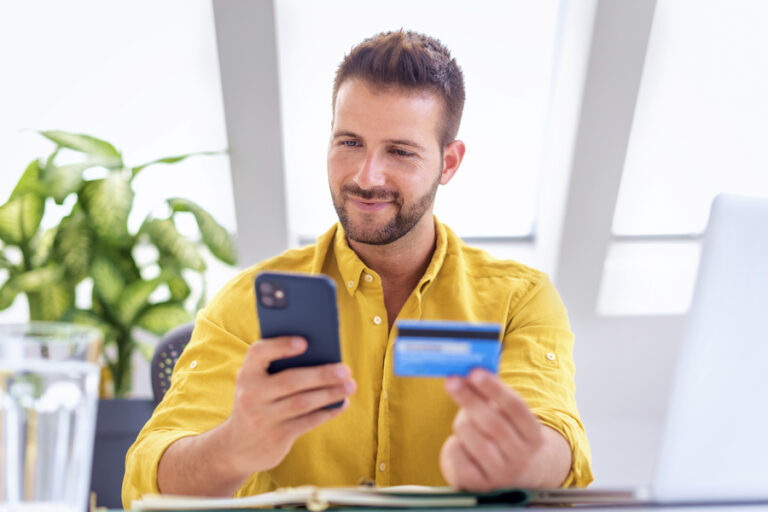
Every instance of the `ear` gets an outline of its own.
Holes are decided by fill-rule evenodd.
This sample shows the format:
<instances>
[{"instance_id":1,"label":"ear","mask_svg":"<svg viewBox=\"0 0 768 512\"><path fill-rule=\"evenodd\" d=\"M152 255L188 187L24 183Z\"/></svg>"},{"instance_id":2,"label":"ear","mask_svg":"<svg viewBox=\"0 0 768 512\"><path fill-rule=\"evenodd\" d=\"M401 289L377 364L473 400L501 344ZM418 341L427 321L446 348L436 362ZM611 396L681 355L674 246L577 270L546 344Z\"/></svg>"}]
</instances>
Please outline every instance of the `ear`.
<instances>
[{"instance_id":1,"label":"ear","mask_svg":"<svg viewBox=\"0 0 768 512\"><path fill-rule=\"evenodd\" d=\"M457 171L463 159L466 150L465 145L461 140L454 140L443 149L443 166L440 179L440 184L445 185L451 180Z\"/></svg>"}]
</instances>

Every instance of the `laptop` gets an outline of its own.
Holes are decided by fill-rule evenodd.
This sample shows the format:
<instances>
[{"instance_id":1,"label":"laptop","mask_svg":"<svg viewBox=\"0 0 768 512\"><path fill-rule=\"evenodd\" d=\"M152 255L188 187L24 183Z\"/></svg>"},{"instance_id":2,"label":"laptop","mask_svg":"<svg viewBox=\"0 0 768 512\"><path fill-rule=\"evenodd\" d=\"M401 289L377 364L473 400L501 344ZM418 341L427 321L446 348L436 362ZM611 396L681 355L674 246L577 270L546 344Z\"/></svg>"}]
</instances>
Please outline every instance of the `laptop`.
<instances>
[{"instance_id":1,"label":"laptop","mask_svg":"<svg viewBox=\"0 0 768 512\"><path fill-rule=\"evenodd\" d=\"M583 503L713 503L768 502L768 199L720 195L714 199L704 239L694 296L687 319L663 426L662 437L650 486L644 489L606 490L595 489L542 491L539 495L540 502Z\"/></svg>"}]
</instances>

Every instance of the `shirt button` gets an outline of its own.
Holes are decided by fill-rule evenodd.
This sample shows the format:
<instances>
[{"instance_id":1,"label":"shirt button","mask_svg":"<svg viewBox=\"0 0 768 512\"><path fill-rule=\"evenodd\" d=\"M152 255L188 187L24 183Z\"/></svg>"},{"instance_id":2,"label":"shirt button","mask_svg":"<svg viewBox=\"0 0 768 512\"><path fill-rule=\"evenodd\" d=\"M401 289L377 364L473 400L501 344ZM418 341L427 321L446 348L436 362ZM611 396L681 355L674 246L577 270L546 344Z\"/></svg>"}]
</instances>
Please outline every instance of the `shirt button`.
<instances>
[{"instance_id":1,"label":"shirt button","mask_svg":"<svg viewBox=\"0 0 768 512\"><path fill-rule=\"evenodd\" d=\"M379 466L379 470L383 472L386 468L386 464L382 462Z\"/></svg>"},{"instance_id":2,"label":"shirt button","mask_svg":"<svg viewBox=\"0 0 768 512\"><path fill-rule=\"evenodd\" d=\"M365 274L364 278L366 282L372 282L374 278L373 277L373 276L369 274Z\"/></svg>"},{"instance_id":3,"label":"shirt button","mask_svg":"<svg viewBox=\"0 0 768 512\"><path fill-rule=\"evenodd\" d=\"M382 322L382 321L381 317L377 315L378 316L374 316L373 321L376 325L380 325Z\"/></svg>"},{"instance_id":4,"label":"shirt button","mask_svg":"<svg viewBox=\"0 0 768 512\"><path fill-rule=\"evenodd\" d=\"M355 284L353 280L349 280L347 284L350 288L354 287L354 283Z\"/></svg>"},{"instance_id":5,"label":"shirt button","mask_svg":"<svg viewBox=\"0 0 768 512\"><path fill-rule=\"evenodd\" d=\"M554 361L556 358L555 354L550 352L546 356L550 361Z\"/></svg>"},{"instance_id":6,"label":"shirt button","mask_svg":"<svg viewBox=\"0 0 768 512\"><path fill-rule=\"evenodd\" d=\"M196 368L198 364L197 361L192 361L190 365L190 368L194 369L195 368Z\"/></svg>"}]
</instances>

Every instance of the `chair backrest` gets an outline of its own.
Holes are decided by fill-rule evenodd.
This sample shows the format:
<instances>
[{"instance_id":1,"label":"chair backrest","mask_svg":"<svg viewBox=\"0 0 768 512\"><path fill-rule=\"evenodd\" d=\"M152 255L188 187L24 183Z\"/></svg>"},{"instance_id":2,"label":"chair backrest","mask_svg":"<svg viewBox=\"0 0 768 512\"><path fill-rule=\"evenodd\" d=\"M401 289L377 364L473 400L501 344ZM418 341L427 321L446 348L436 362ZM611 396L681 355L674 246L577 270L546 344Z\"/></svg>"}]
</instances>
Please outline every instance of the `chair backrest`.
<instances>
[{"instance_id":1,"label":"chair backrest","mask_svg":"<svg viewBox=\"0 0 768 512\"><path fill-rule=\"evenodd\" d=\"M155 405L159 403L170 387L171 376L175 365L183 350L189 341L194 327L193 322L176 327L164 335L159 342L155 349L151 364L151 370L152 386Z\"/></svg>"}]
</instances>

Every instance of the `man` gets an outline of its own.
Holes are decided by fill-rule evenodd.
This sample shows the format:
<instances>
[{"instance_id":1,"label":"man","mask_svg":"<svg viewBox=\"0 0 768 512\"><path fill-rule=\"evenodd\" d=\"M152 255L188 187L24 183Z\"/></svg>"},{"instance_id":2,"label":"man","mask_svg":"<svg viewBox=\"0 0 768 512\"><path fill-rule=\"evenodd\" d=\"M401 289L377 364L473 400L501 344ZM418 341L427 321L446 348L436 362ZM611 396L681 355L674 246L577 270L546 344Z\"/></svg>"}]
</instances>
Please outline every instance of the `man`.
<instances>
[{"instance_id":1,"label":"man","mask_svg":"<svg viewBox=\"0 0 768 512\"><path fill-rule=\"evenodd\" d=\"M464 102L463 74L441 42L419 34L402 31L377 35L354 48L337 70L333 98L333 123L327 163L331 193L340 222L310 246L293 250L248 269L227 285L198 316L192 339L175 367L172 387L128 453L123 493L125 502L150 492L190 495L242 496L297 485L354 485L362 479L381 485L420 484L483 490L505 487L586 486L591 480L588 446L573 395L572 336L563 304L544 274L514 262L500 261L469 247L431 215L437 188L450 182L465 155L465 145L456 138ZM254 276L266 270L324 273L334 279L338 288L343 364L286 370L272 376L265 371L271 361L299 354L307 348L305 340L287 337L261 341L255 311ZM399 378L392 374L393 322L398 318L498 322L504 326L499 376L475 369L468 378L431 379ZM321 408L343 400L341 409Z\"/></svg>"}]
</instances>

